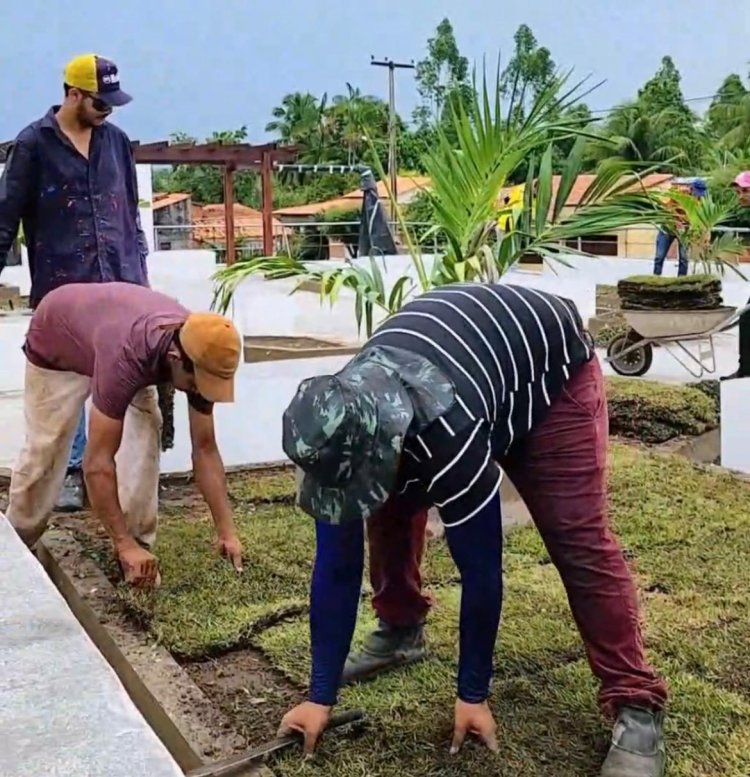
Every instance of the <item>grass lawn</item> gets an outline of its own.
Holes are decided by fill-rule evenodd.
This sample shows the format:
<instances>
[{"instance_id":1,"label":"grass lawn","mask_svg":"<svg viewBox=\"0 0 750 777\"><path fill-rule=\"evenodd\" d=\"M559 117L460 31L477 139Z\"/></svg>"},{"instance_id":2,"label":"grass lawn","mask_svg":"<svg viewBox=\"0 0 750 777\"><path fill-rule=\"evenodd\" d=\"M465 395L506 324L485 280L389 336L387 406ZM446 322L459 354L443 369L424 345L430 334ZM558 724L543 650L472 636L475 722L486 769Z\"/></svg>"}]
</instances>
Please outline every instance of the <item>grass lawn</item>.
<instances>
[{"instance_id":1,"label":"grass lawn","mask_svg":"<svg viewBox=\"0 0 750 777\"><path fill-rule=\"evenodd\" d=\"M448 755L454 691L460 587L442 540L430 542L425 577L436 602L429 624L430 661L342 693L341 706L365 708L371 723L360 737L329 737L313 762L304 763L296 754L274 760L273 769L280 777L325 774L333 777L403 775L432 777L471 774L572 777L595 776L608 744L608 731L596 711L596 691L557 575L533 527L513 532L506 542L504 619L496 654L496 678L491 702L500 727L501 753L494 756L471 744L455 758ZM682 458L655 454L637 446L614 443L611 449L611 515L638 578L645 612L647 645L651 659L668 678L673 693L668 724L670 777L746 777L750 772L750 621L746 615L750 582L750 485L723 474L695 468ZM303 688L309 668L306 597L313 546L312 523L291 505L292 476L276 475L266 483L256 476L231 486L240 529L247 551L246 573L240 578L211 555L208 516L171 509L163 520L157 547L164 583L157 594L146 597L120 590L124 600L158 639L178 655L193 658L245 644L260 648L279 671ZM361 637L374 621L365 597L357 633Z\"/></svg>"}]
</instances>

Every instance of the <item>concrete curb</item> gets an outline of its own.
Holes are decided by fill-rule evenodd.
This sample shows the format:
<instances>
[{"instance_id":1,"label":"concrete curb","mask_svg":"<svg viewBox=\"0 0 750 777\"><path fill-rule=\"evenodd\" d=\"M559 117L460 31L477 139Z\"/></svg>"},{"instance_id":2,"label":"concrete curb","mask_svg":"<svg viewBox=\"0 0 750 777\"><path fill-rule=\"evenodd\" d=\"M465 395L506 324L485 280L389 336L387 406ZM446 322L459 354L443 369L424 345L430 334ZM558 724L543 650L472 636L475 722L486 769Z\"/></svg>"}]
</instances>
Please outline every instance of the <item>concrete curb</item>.
<instances>
[{"instance_id":1,"label":"concrete curb","mask_svg":"<svg viewBox=\"0 0 750 777\"><path fill-rule=\"evenodd\" d=\"M112 667L136 706L184 772L233 756L245 742L235 730L230 719L218 711L167 650L150 642L146 634L133 628L125 614L113 604L115 597L113 586L93 561L85 555L79 543L64 530L50 529L38 546L38 558L88 635ZM265 766L260 765L246 772L246 777L273 777L273 773ZM212 708L212 726L203 722L195 710Z\"/></svg>"}]
</instances>

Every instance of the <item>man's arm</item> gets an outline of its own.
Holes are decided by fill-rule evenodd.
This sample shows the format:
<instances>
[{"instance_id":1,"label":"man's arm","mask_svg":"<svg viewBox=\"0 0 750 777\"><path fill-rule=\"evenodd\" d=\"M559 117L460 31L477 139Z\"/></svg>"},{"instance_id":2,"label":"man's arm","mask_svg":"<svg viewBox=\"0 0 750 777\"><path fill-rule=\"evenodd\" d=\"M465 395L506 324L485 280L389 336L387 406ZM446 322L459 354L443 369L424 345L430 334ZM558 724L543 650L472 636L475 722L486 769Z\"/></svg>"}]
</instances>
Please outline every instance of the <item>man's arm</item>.
<instances>
[{"instance_id":1,"label":"man's arm","mask_svg":"<svg viewBox=\"0 0 750 777\"><path fill-rule=\"evenodd\" d=\"M334 525L316 521L316 554L311 585L310 620L312 663L309 699L316 704L330 706L335 704L341 676L355 628L361 589L364 560L364 521L355 521L342 525Z\"/></svg>"},{"instance_id":2,"label":"man's arm","mask_svg":"<svg viewBox=\"0 0 750 777\"><path fill-rule=\"evenodd\" d=\"M34 157L30 148L23 142L16 141L9 155L2 175L0 179L0 272L4 269L7 259L7 255L18 235L20 224L30 197L34 175Z\"/></svg>"},{"instance_id":3,"label":"man's arm","mask_svg":"<svg viewBox=\"0 0 750 777\"><path fill-rule=\"evenodd\" d=\"M363 521L356 521L343 525L333 525L316 521L317 548L311 588L310 611L310 625L312 649L312 664L309 699L288 712L283 718L277 736L284 736L295 730L304 734L304 755L312 755L316 743L329 721L331 708L336 702L339 683L354 631L361 588L364 554Z\"/></svg>"},{"instance_id":4,"label":"man's arm","mask_svg":"<svg viewBox=\"0 0 750 777\"><path fill-rule=\"evenodd\" d=\"M192 452L192 462L196 481L203 496L210 509L216 528L221 552L228 556L239 572L242 568L242 549L236 534L232 508L228 497L224 466L216 441L212 407L208 402L198 410L194 405L194 401L189 401L188 410Z\"/></svg>"},{"instance_id":5,"label":"man's arm","mask_svg":"<svg viewBox=\"0 0 750 777\"><path fill-rule=\"evenodd\" d=\"M102 523L110 536L128 582L145 583L154 582L157 568L155 558L140 546L130 534L119 502L115 458L122 438L123 422L107 416L94 406L90 415L89 435L83 461L83 473L92 510Z\"/></svg>"},{"instance_id":6,"label":"man's arm","mask_svg":"<svg viewBox=\"0 0 750 777\"><path fill-rule=\"evenodd\" d=\"M465 522L446 529L446 540L460 573L462 586L460 622L460 651L458 681L458 698L468 704L479 704L488 698L491 681L494 649L499 625L502 600L502 576L501 567L502 545L501 497L496 492L478 513Z\"/></svg>"}]
</instances>

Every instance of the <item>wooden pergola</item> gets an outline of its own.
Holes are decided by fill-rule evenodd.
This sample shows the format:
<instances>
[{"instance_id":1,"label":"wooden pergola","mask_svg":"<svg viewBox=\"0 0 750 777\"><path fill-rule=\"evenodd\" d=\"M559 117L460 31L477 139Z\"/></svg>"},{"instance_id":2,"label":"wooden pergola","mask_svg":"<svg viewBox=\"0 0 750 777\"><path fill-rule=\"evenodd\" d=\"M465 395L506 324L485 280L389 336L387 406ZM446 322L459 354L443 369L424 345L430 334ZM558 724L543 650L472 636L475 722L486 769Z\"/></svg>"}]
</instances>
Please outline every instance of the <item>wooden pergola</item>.
<instances>
[{"instance_id":1,"label":"wooden pergola","mask_svg":"<svg viewBox=\"0 0 750 777\"><path fill-rule=\"evenodd\" d=\"M227 264L233 263L235 255L234 194L234 174L237 170L248 169L258 172L261 176L263 251L265 255L271 255L274 249L273 236L272 172L277 165L294 162L298 153L294 147L280 146L275 143L256 145L243 143L235 144L210 143L196 144L171 144L167 142L144 143L134 142L133 147L136 163L159 165L176 165L180 164L221 166L223 170L224 202Z\"/></svg>"}]
</instances>

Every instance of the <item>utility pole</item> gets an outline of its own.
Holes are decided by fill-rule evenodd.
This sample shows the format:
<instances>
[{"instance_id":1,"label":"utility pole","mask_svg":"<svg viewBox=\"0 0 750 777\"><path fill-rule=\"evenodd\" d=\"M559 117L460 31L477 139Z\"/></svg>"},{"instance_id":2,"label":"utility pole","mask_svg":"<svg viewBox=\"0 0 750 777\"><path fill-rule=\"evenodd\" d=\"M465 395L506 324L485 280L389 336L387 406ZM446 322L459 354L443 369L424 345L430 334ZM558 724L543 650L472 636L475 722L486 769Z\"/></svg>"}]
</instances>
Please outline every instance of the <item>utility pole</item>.
<instances>
[{"instance_id":1,"label":"utility pole","mask_svg":"<svg viewBox=\"0 0 750 777\"><path fill-rule=\"evenodd\" d=\"M398 200L397 161L397 119L395 99L395 69L417 69L413 59L409 63L397 62L388 58L377 60L371 55L371 66L387 67L389 71L389 139L388 170L392 200L390 209L392 222L396 222L396 213L395 204Z\"/></svg>"}]
</instances>

